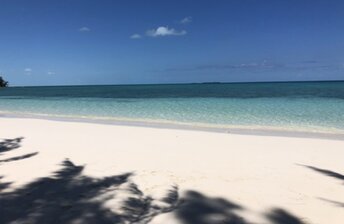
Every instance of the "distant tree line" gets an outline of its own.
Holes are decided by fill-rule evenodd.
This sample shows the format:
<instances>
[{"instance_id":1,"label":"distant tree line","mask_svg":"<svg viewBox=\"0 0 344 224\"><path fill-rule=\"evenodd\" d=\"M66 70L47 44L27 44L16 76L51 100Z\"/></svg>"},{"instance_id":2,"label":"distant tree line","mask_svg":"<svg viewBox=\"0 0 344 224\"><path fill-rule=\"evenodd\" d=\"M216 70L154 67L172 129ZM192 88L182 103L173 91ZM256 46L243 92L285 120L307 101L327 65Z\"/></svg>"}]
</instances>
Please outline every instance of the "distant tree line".
<instances>
[{"instance_id":1,"label":"distant tree line","mask_svg":"<svg viewBox=\"0 0 344 224\"><path fill-rule=\"evenodd\" d=\"M2 76L0 76L0 88L3 87L8 87L9 83L2 78Z\"/></svg>"}]
</instances>

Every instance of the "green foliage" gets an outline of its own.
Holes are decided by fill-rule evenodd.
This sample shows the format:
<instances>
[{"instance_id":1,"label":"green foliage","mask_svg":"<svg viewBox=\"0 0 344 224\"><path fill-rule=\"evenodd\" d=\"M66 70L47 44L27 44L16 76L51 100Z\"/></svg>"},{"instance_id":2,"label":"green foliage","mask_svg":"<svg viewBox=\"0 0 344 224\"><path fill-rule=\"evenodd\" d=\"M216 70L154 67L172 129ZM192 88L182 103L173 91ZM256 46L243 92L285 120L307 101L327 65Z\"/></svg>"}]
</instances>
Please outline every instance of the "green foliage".
<instances>
[{"instance_id":1,"label":"green foliage","mask_svg":"<svg viewBox=\"0 0 344 224\"><path fill-rule=\"evenodd\" d=\"M9 83L6 81L0 76L0 88L3 87L7 87Z\"/></svg>"}]
</instances>

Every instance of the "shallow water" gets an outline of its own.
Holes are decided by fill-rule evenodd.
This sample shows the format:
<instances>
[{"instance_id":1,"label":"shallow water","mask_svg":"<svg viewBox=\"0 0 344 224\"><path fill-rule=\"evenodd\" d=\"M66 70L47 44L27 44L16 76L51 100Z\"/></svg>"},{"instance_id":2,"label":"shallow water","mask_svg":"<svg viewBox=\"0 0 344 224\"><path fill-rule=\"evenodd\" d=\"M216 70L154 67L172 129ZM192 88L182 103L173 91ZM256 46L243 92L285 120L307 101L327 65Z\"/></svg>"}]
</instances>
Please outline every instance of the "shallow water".
<instances>
[{"instance_id":1,"label":"shallow water","mask_svg":"<svg viewBox=\"0 0 344 224\"><path fill-rule=\"evenodd\" d=\"M162 123L179 123L200 126L228 128L234 127L243 128L265 128L287 130L335 133L344 133L344 82L302 82L300 83L254 83L232 84L206 84L150 85L98 86L72 86L50 87L16 87L0 89L0 111L15 114L28 114L79 118L84 117L111 120L136 121L142 121Z\"/></svg>"}]
</instances>

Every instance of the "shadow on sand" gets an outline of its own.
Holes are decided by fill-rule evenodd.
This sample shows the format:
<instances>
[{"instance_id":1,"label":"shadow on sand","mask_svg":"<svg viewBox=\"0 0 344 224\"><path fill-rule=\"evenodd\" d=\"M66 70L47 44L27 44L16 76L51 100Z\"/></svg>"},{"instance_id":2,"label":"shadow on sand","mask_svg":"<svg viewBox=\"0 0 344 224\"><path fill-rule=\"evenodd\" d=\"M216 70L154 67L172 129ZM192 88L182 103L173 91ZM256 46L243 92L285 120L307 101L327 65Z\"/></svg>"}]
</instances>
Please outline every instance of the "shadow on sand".
<instances>
[{"instance_id":1,"label":"shadow on sand","mask_svg":"<svg viewBox=\"0 0 344 224\"><path fill-rule=\"evenodd\" d=\"M340 180L344 181L344 175L342 174L331 170L319 168L317 167L300 164L297 165L299 165L312 170L319 173L324 175L327 176ZM319 197L318 199L326 202L338 207L343 207L344 209L344 203L342 202L337 201L324 198Z\"/></svg>"},{"instance_id":2,"label":"shadow on sand","mask_svg":"<svg viewBox=\"0 0 344 224\"><path fill-rule=\"evenodd\" d=\"M304 223L300 219L283 209L277 208L274 209L266 214L266 216L272 223L277 224L300 224Z\"/></svg>"},{"instance_id":3,"label":"shadow on sand","mask_svg":"<svg viewBox=\"0 0 344 224\"><path fill-rule=\"evenodd\" d=\"M143 193L140 189L131 179L132 173L128 173L101 178L90 177L83 174L84 166L78 166L67 159L61 163L61 167L50 176L37 179L17 189L10 189L10 182L0 185L3 190L8 189L0 194L0 223L4 224L15 223L35 224L48 223L80 224L135 223L148 223L155 217L164 213L172 213L179 223L190 224L250 224L236 212L246 209L240 205L223 198L209 197L197 191L185 191L181 197L177 186L172 186L163 198L155 199ZM273 224L302 224L300 219L282 209L276 208L262 215ZM2 150L7 151L18 148L21 140L6 140L6 143L1 143ZM110 200L115 200L122 195L125 190L125 197L118 201L115 210L104 205Z\"/></svg>"},{"instance_id":4,"label":"shadow on sand","mask_svg":"<svg viewBox=\"0 0 344 224\"><path fill-rule=\"evenodd\" d=\"M318 168L313 166L303 165L301 163L300 167L301 166L305 167L322 174L327 176L332 177L337 179L342 180L344 181L344 175L330 170Z\"/></svg>"},{"instance_id":5,"label":"shadow on sand","mask_svg":"<svg viewBox=\"0 0 344 224\"><path fill-rule=\"evenodd\" d=\"M331 200L324 198L319 197L318 199L319 199L326 202L330 203L338 207L343 207L344 209L344 203L338 201L332 200Z\"/></svg>"},{"instance_id":6,"label":"shadow on sand","mask_svg":"<svg viewBox=\"0 0 344 224\"><path fill-rule=\"evenodd\" d=\"M17 137L19 138L9 139L2 139L4 140L0 142L0 156L2 156L7 153L13 150L20 148L22 140L25 138L21 137ZM17 161L29 158L34 156L38 154L38 152L33 152L35 153L30 153L5 159L0 160L0 166L7 162ZM11 185L11 182L5 182L5 183L1 181L4 177L5 176L0 176L0 192L7 188Z\"/></svg>"},{"instance_id":7,"label":"shadow on sand","mask_svg":"<svg viewBox=\"0 0 344 224\"><path fill-rule=\"evenodd\" d=\"M0 143L0 155L4 155L3 154L13 150L16 149L20 148L22 140L25 139L22 137L17 137L19 138L11 139L5 139L1 142ZM38 152L33 152L35 153L30 153L19 156L17 156L1 160L0 159L0 164L2 163L16 161L26 159L34 156L38 154Z\"/></svg>"},{"instance_id":8,"label":"shadow on sand","mask_svg":"<svg viewBox=\"0 0 344 224\"><path fill-rule=\"evenodd\" d=\"M82 166L75 166L69 159L62 162L62 168L54 173L51 177L41 178L21 188L9 193L5 193L1 194L0 203L1 214L0 219L0 223L9 223L13 222L26 223L70 223L74 222L85 223L115 223L121 221L120 217L102 206L102 203L96 200L92 201L96 196L112 187L118 186L126 182L131 174L126 174L98 179L88 177L81 175L83 168Z\"/></svg>"},{"instance_id":9,"label":"shadow on sand","mask_svg":"<svg viewBox=\"0 0 344 224\"><path fill-rule=\"evenodd\" d=\"M11 150L16 149L20 147L20 144L23 139L23 137L17 137L19 138L11 139L5 139L1 142L0 143L0 155L4 152L10 151Z\"/></svg>"}]
</instances>

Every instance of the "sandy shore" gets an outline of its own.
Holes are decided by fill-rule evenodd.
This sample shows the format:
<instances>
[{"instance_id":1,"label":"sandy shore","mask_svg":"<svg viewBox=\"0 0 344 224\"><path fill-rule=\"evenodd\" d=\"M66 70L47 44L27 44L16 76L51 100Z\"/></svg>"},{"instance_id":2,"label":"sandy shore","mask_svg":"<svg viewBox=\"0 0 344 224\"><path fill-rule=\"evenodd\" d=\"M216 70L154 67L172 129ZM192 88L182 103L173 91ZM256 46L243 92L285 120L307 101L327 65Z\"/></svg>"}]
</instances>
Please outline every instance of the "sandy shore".
<instances>
[{"instance_id":1,"label":"sandy shore","mask_svg":"<svg viewBox=\"0 0 344 224\"><path fill-rule=\"evenodd\" d=\"M269 223L276 224L285 223L344 224L344 141L338 140L273 136L259 136L186 130L95 124L75 122L62 122L36 119L0 118L0 197L0 223L8 223L16 221L24 223L49 223L51 216L58 223L103 223L185 223Z\"/></svg>"}]
</instances>

